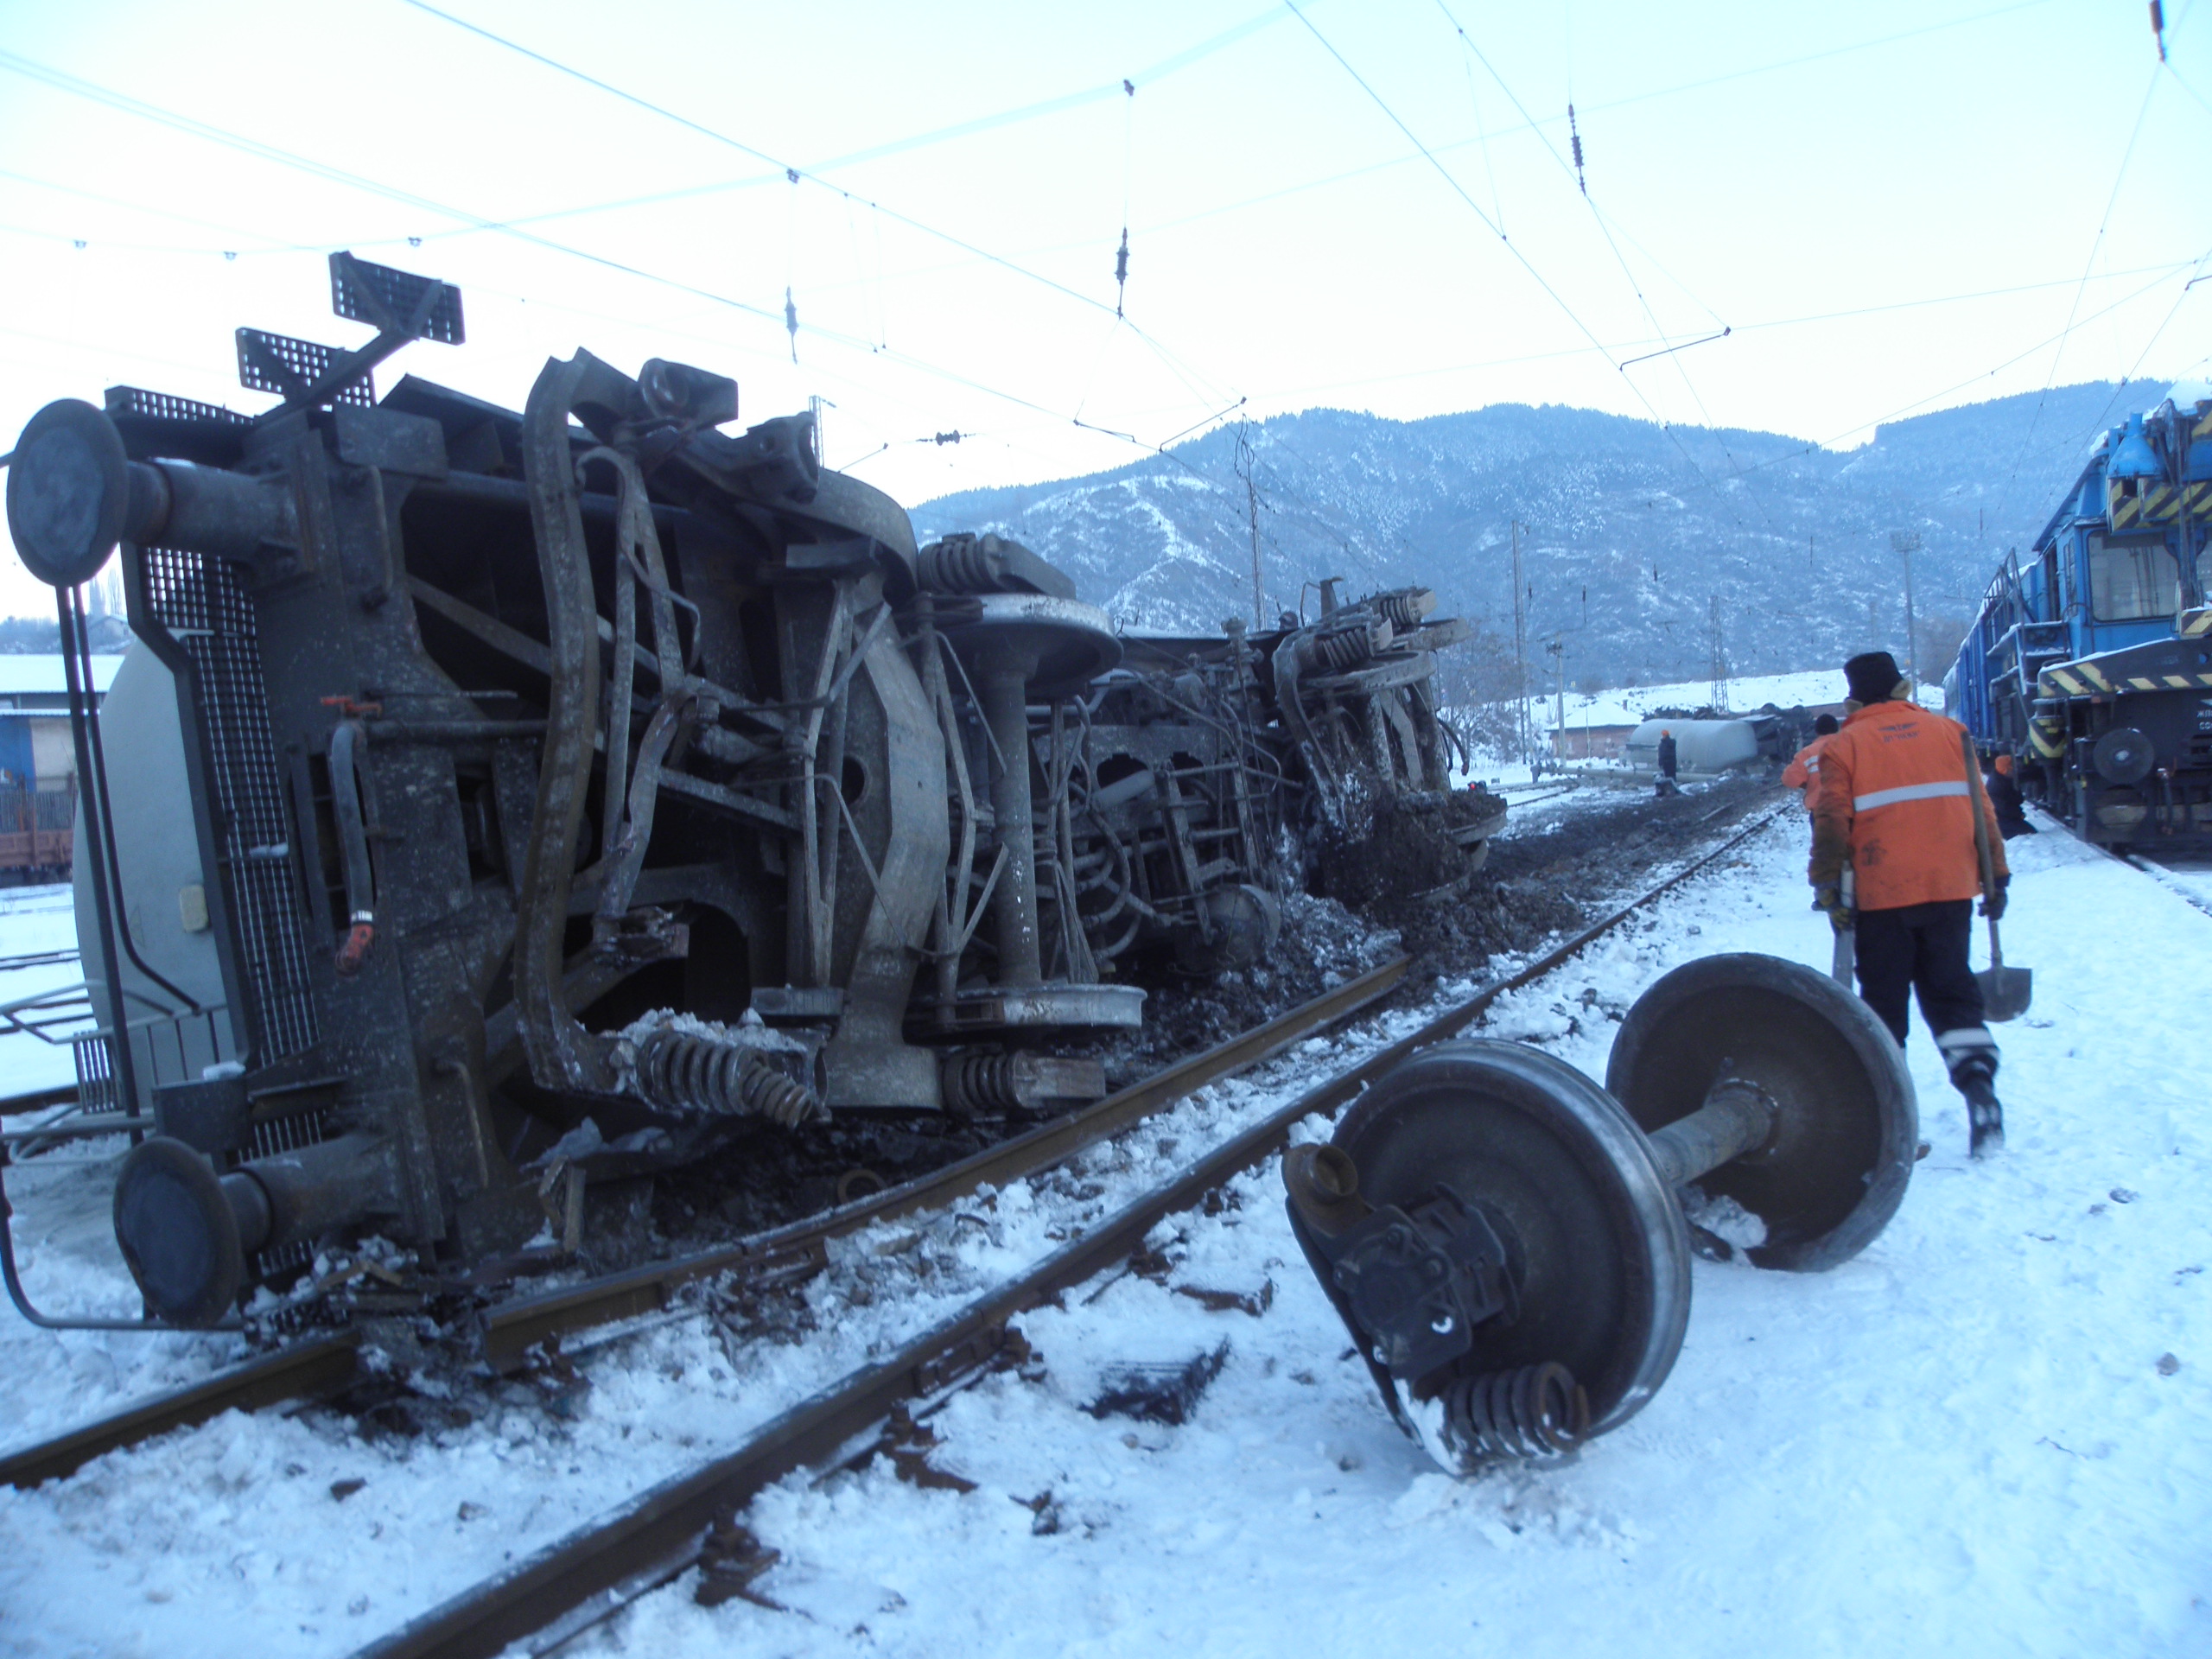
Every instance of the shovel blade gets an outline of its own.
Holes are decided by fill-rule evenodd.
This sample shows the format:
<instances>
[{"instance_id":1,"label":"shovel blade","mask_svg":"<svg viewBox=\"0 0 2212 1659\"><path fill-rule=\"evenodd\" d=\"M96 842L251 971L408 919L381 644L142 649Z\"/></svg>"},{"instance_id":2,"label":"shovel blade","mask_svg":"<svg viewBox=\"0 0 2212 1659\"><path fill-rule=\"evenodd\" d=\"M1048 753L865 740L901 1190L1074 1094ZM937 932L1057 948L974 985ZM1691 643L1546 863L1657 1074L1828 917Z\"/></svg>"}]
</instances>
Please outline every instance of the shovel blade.
<instances>
[{"instance_id":1,"label":"shovel blade","mask_svg":"<svg viewBox=\"0 0 2212 1659\"><path fill-rule=\"evenodd\" d=\"M1995 1022L2009 1021L2029 1010L2032 992L2032 969L2011 967L1998 967L1983 970L1974 975L1981 990L1986 1020Z\"/></svg>"}]
</instances>

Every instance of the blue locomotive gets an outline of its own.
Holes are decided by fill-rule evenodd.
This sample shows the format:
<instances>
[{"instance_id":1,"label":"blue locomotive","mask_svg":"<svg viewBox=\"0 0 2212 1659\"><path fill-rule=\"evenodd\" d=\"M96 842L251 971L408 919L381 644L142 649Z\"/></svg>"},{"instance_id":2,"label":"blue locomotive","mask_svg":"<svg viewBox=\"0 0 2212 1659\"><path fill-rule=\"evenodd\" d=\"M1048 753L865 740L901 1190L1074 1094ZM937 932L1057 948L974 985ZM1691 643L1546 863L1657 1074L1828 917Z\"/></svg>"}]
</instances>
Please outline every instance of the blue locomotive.
<instances>
[{"instance_id":1,"label":"blue locomotive","mask_svg":"<svg viewBox=\"0 0 2212 1659\"><path fill-rule=\"evenodd\" d=\"M2155 409L2107 432L2024 559L2009 555L1994 576L1945 683L1947 707L1986 748L2014 754L2021 790L2095 844L2145 851L2212 852L2212 386L2179 387Z\"/></svg>"}]
</instances>

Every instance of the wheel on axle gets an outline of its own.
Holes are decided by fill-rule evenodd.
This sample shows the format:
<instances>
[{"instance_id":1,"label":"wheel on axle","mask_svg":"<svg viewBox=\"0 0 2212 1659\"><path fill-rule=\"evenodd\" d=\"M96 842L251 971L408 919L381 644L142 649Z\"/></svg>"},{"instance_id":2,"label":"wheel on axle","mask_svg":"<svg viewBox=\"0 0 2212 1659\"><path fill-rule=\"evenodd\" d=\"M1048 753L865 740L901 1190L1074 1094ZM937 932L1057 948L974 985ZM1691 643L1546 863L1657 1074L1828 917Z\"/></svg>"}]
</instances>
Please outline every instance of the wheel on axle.
<instances>
[{"instance_id":1,"label":"wheel on axle","mask_svg":"<svg viewBox=\"0 0 2212 1659\"><path fill-rule=\"evenodd\" d=\"M1488 1321L1475 1330L1473 1349L1450 1366L1448 1377L1484 1376L1551 1362L1564 1365L1587 1393L1591 1435L1619 1427L1649 1399L1669 1373L1681 1344L1690 1299L1690 1255L1686 1227L1638 1133L1594 1082L1542 1052L1491 1039L1461 1039L1424 1051L1386 1075L1349 1111L1332 1140L1357 1166L1359 1196L1375 1205L1412 1206L1440 1183L1482 1214L1499 1236L1518 1294L1519 1318ZM1431 1391L1449 1378L1423 1378Z\"/></svg>"},{"instance_id":2,"label":"wheel on axle","mask_svg":"<svg viewBox=\"0 0 2212 1659\"><path fill-rule=\"evenodd\" d=\"M1669 972L1637 999L1616 1038L1607 1071L1606 1090L1647 1135L1698 1111L1714 1082L1738 1077L1762 1089L1777 1107L1775 1128L1764 1144L1699 1178L1707 1194L1731 1198L1764 1223L1766 1241L1747 1253L1760 1268L1821 1271L1854 1256L1882 1230L1900 1205L1915 1161L1918 1135L1916 1096L1902 1052L1872 1010L1835 980L1804 965L1760 954L1736 953L1701 958Z\"/></svg>"}]
</instances>

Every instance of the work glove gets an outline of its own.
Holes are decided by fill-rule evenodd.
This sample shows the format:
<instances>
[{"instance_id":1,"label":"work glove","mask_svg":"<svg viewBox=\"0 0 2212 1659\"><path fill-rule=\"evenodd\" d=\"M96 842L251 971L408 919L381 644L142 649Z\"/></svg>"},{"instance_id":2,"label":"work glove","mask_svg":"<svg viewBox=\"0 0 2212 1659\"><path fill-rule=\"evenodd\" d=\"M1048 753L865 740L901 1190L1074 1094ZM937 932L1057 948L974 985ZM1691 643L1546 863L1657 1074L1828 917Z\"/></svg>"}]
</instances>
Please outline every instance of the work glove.
<instances>
[{"instance_id":1,"label":"work glove","mask_svg":"<svg viewBox=\"0 0 2212 1659\"><path fill-rule=\"evenodd\" d=\"M1993 886L1984 896L1980 907L1980 914L1993 920L2000 919L2005 912L2010 875L2006 874L1993 877Z\"/></svg>"},{"instance_id":2,"label":"work glove","mask_svg":"<svg viewBox=\"0 0 2212 1659\"><path fill-rule=\"evenodd\" d=\"M1834 931L1839 934L1851 931L1855 924L1853 911L1844 902L1840 884L1824 884L1815 888L1815 906L1827 913Z\"/></svg>"}]
</instances>

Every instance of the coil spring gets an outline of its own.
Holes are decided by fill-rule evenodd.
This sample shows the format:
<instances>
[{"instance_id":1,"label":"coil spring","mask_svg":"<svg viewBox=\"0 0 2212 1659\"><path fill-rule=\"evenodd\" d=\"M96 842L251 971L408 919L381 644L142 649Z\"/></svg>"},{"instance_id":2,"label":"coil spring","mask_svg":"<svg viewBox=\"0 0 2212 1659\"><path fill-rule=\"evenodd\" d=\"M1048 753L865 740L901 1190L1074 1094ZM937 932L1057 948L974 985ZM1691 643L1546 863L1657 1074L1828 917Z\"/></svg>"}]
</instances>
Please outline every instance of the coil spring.
<instances>
[{"instance_id":1,"label":"coil spring","mask_svg":"<svg viewBox=\"0 0 2212 1659\"><path fill-rule=\"evenodd\" d=\"M981 539L969 534L950 536L920 550L918 558L918 585L929 592L952 594L987 594L999 591L1000 577Z\"/></svg>"},{"instance_id":2,"label":"coil spring","mask_svg":"<svg viewBox=\"0 0 2212 1659\"><path fill-rule=\"evenodd\" d=\"M639 1045L636 1064L639 1090L649 1103L666 1109L692 1109L722 1115L764 1116L791 1128L826 1115L815 1091L776 1072L755 1050L705 1037L663 1029L648 1033Z\"/></svg>"},{"instance_id":3,"label":"coil spring","mask_svg":"<svg viewBox=\"0 0 2212 1659\"><path fill-rule=\"evenodd\" d=\"M1009 1111L1020 1109L1015 1089L1014 1056L1001 1054L958 1054L947 1061L941 1074L947 1108L957 1112Z\"/></svg>"},{"instance_id":4,"label":"coil spring","mask_svg":"<svg viewBox=\"0 0 2212 1659\"><path fill-rule=\"evenodd\" d=\"M1316 640L1316 647L1327 668L1333 672L1347 671L1370 659L1376 648L1373 625L1363 622L1320 634Z\"/></svg>"},{"instance_id":5,"label":"coil spring","mask_svg":"<svg viewBox=\"0 0 2212 1659\"><path fill-rule=\"evenodd\" d=\"M1586 1393L1564 1365L1551 1361L1509 1370L1454 1379L1445 1389L1447 1431L1461 1455L1471 1463L1503 1458L1532 1459L1562 1456L1576 1449L1588 1433L1589 1413Z\"/></svg>"},{"instance_id":6,"label":"coil spring","mask_svg":"<svg viewBox=\"0 0 2212 1659\"><path fill-rule=\"evenodd\" d=\"M1378 594L1372 602L1398 631L1410 632L1419 627L1428 612L1433 608L1435 601L1433 590L1413 588Z\"/></svg>"}]
</instances>

